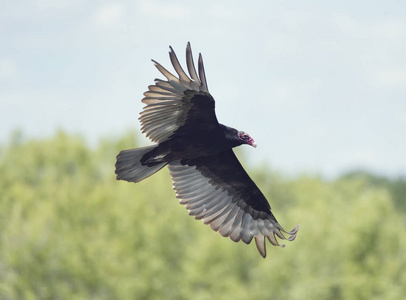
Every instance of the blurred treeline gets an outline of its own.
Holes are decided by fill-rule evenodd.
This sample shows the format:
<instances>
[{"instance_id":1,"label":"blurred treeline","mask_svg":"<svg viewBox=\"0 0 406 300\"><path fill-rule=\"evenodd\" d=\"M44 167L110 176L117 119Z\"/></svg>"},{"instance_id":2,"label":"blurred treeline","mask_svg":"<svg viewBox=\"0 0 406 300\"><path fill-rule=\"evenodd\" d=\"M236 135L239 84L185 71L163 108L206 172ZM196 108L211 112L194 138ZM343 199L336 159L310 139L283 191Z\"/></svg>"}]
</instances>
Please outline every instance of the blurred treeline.
<instances>
[{"instance_id":1,"label":"blurred treeline","mask_svg":"<svg viewBox=\"0 0 406 300\"><path fill-rule=\"evenodd\" d=\"M279 222L289 231L298 221L301 225L297 239L282 248L267 245L268 258L264 259L258 254L254 243L247 245L224 238L188 215L186 209L178 203L171 188L171 181L166 169L143 182L135 184L116 181L114 171L115 156L120 150L137 146L136 136L132 132L119 139L102 139L97 147L89 147L83 139L60 132L52 138L37 140L26 140L15 133L7 145L0 147L0 299L270 299L403 299L406 293L406 182L403 178L391 180L360 172L354 172L333 181L326 181L316 176L302 176L287 178L265 166L260 169L248 171L268 198Z\"/></svg>"}]
</instances>

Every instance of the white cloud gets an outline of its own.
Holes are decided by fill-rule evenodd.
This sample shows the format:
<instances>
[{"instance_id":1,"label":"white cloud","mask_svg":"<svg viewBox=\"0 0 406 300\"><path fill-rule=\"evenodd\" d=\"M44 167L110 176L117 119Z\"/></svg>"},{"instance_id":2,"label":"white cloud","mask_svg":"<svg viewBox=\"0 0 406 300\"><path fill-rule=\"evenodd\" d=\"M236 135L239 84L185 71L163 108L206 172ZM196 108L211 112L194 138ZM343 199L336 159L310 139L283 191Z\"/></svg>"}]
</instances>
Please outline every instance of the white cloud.
<instances>
[{"instance_id":1,"label":"white cloud","mask_svg":"<svg viewBox=\"0 0 406 300\"><path fill-rule=\"evenodd\" d=\"M376 40L380 39L393 40L403 39L406 38L406 20L393 18L376 21L362 22L358 19L351 18L347 16L343 15L336 15L333 19L333 23L336 29L340 31L340 32L353 38L362 39L372 39Z\"/></svg>"},{"instance_id":2,"label":"white cloud","mask_svg":"<svg viewBox=\"0 0 406 300\"><path fill-rule=\"evenodd\" d=\"M143 13L157 17L168 18L178 18L185 17L191 15L191 12L189 8L184 6L180 6L183 5L178 3L173 3L169 1L167 2L156 3L155 1L147 0L142 0L140 6Z\"/></svg>"},{"instance_id":3,"label":"white cloud","mask_svg":"<svg viewBox=\"0 0 406 300\"><path fill-rule=\"evenodd\" d=\"M377 24L376 29L377 34L383 37L384 38L393 40L404 39L406 38L406 20L398 19L389 19L391 20L386 20Z\"/></svg>"},{"instance_id":4,"label":"white cloud","mask_svg":"<svg viewBox=\"0 0 406 300\"><path fill-rule=\"evenodd\" d=\"M221 2L215 2L217 3L213 3L209 8L208 6L209 13L212 17L225 19L232 20L241 20L245 18L247 14L244 14L244 10L237 6L231 6Z\"/></svg>"},{"instance_id":5,"label":"white cloud","mask_svg":"<svg viewBox=\"0 0 406 300\"><path fill-rule=\"evenodd\" d=\"M348 35L354 37L361 36L365 34L365 27L355 20L352 19L347 16L343 15L335 15L332 20L334 27L340 32L346 35Z\"/></svg>"},{"instance_id":6,"label":"white cloud","mask_svg":"<svg viewBox=\"0 0 406 300\"><path fill-rule=\"evenodd\" d=\"M93 23L97 26L103 27L108 26L115 24L120 20L124 13L124 9L122 5L114 3L115 4L111 4L104 6L100 7L94 14L92 18Z\"/></svg>"},{"instance_id":7,"label":"white cloud","mask_svg":"<svg viewBox=\"0 0 406 300\"><path fill-rule=\"evenodd\" d=\"M36 8L41 10L56 9L65 9L74 5L78 3L78 0L33 0L32 2Z\"/></svg>"},{"instance_id":8,"label":"white cloud","mask_svg":"<svg viewBox=\"0 0 406 300\"><path fill-rule=\"evenodd\" d=\"M383 88L405 88L406 86L406 70L382 70L384 71L379 71L372 74L371 74L370 78L373 84L378 87Z\"/></svg>"},{"instance_id":9,"label":"white cloud","mask_svg":"<svg viewBox=\"0 0 406 300\"><path fill-rule=\"evenodd\" d=\"M17 68L13 60L9 58L0 58L0 80L9 81L14 81L18 79L19 77L19 73Z\"/></svg>"},{"instance_id":10,"label":"white cloud","mask_svg":"<svg viewBox=\"0 0 406 300\"><path fill-rule=\"evenodd\" d=\"M264 101L265 105L270 105L273 110L279 110L283 111L295 109L304 109L307 107L309 107L314 100L313 95L320 87L323 83L318 79L308 80L302 79L304 80L275 80L271 81L268 85L268 89L264 90L264 93L261 94L261 99L267 99Z\"/></svg>"}]
</instances>

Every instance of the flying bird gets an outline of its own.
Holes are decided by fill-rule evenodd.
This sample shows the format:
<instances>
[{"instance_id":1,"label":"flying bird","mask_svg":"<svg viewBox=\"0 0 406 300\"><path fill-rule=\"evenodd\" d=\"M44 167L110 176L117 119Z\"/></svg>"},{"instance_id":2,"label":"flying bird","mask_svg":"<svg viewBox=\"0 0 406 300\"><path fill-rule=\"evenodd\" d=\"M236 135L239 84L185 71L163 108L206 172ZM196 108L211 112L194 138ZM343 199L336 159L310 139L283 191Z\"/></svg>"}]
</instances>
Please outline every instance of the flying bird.
<instances>
[{"instance_id":1,"label":"flying bird","mask_svg":"<svg viewBox=\"0 0 406 300\"><path fill-rule=\"evenodd\" d=\"M132 182L138 182L152 175L164 167L168 166L177 198L196 219L201 220L223 236L228 237L235 242L242 241L248 245L254 237L258 252L266 258L266 237L272 245L279 246L276 236L281 239L294 240L299 228L299 224L289 232L285 231L277 221L266 198L246 172L233 152L232 148L245 144L256 147L254 139L246 133L219 123L215 113L215 100L209 92L201 54L198 60L198 71L195 67L190 44L188 42L186 50L187 75L181 66L171 46L169 56L177 75L172 74L156 61L152 60L159 71L165 76L166 80L155 79L155 85L150 85L142 100L146 105L140 115L141 130L155 145L146 147L121 151L117 156L116 169L117 179ZM288 234L287 239L282 233Z\"/></svg>"}]
</instances>

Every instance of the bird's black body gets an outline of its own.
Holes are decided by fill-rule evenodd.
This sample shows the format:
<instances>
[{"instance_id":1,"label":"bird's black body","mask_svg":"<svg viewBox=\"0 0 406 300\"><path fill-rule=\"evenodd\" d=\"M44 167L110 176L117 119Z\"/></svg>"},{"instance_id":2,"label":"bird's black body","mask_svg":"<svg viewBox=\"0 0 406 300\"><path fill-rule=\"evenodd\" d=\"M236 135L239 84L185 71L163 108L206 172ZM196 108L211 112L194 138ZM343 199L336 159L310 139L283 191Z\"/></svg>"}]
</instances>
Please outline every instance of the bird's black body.
<instances>
[{"instance_id":1,"label":"bird's black body","mask_svg":"<svg viewBox=\"0 0 406 300\"><path fill-rule=\"evenodd\" d=\"M142 158L141 163L146 164L153 162L168 162L184 159L195 159L209 156L229 150L243 143L236 137L237 130L220 124L214 128L207 130L197 128L194 132L182 132L182 130L174 133L173 137L161 143L151 151L145 154ZM156 160L155 157L161 157L161 160Z\"/></svg>"},{"instance_id":2,"label":"bird's black body","mask_svg":"<svg viewBox=\"0 0 406 300\"><path fill-rule=\"evenodd\" d=\"M286 239L281 232L286 232L279 224L271 211L271 207L264 196L242 167L231 148L246 144L257 147L254 141L248 134L218 123L215 113L215 101L208 91L201 54L199 58L198 76L194 66L190 45L188 44L186 55L188 69L191 79L182 69L171 47L170 55L171 61L179 77L174 76L159 64L155 62L157 68L169 81L164 81L157 79L155 85L150 86L143 100L146 104L140 118L143 132L158 145L121 151L117 158L116 169L117 179L135 182L142 180L168 165L176 194L180 201L196 219L200 219L224 236L228 236L234 241L242 240L248 244L254 237L258 249L262 256L266 257L265 236L274 245L279 245L275 238L276 234L279 238ZM293 240L296 236L298 226L290 232L288 240Z\"/></svg>"}]
</instances>

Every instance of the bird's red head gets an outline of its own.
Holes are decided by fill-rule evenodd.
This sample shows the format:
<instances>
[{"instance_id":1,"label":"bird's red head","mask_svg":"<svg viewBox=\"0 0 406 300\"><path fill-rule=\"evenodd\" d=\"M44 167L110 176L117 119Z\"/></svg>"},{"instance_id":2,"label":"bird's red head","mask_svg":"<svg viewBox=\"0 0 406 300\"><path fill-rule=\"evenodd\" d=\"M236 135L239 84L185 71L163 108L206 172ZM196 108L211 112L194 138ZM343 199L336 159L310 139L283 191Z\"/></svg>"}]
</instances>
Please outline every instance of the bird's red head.
<instances>
[{"instance_id":1,"label":"bird's red head","mask_svg":"<svg viewBox=\"0 0 406 300\"><path fill-rule=\"evenodd\" d=\"M239 131L238 133L238 137L242 144L247 144L253 146L255 149L257 145L252 137L251 137L246 133L242 131Z\"/></svg>"}]
</instances>

